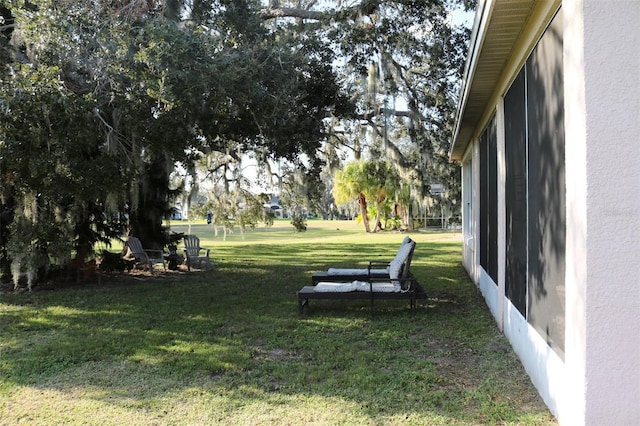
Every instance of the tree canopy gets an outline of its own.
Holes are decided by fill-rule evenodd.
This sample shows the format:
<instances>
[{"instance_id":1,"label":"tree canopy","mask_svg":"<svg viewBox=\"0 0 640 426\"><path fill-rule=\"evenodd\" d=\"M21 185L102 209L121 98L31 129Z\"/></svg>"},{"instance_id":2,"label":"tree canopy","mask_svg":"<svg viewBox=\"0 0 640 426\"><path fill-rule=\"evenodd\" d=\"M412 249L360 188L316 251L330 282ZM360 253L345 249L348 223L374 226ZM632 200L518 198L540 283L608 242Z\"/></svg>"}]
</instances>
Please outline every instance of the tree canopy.
<instances>
[{"instance_id":1,"label":"tree canopy","mask_svg":"<svg viewBox=\"0 0 640 426\"><path fill-rule=\"evenodd\" d=\"M299 0L295 1L270 1L260 14L265 19L276 19L279 28L325 40L340 60L333 65L355 105L354 115L333 118L329 126L329 138L322 151L325 161L336 170L342 167L345 154L357 160L384 157L392 162L405 182L412 188L413 200L422 206L444 203L453 211L459 210L459 168L449 163L447 158L460 79L465 57L469 30L453 20L453 9L468 10L476 5L474 1L453 2L436 0L408 1L331 1ZM431 196L430 187L433 183L443 185L446 190L436 199Z\"/></svg>"},{"instance_id":2,"label":"tree canopy","mask_svg":"<svg viewBox=\"0 0 640 426\"><path fill-rule=\"evenodd\" d=\"M278 177L304 193L310 204L319 202L332 183L325 178L342 166L341 157L383 156L390 159L402 177L417 188L416 197L423 199L433 181L450 184L452 201L456 201L456 169L445 163L457 81L462 65L467 31L450 23L450 1L367 1L149 0L132 0L75 2L70 0L0 1L0 235L1 263L4 274L27 271L31 280L51 263L67 265L73 253L82 260L90 254L96 242L122 236L125 231L137 235L149 249L162 247L169 238L162 224L182 186L172 184L170 177L176 166L195 176L196 164L203 164L209 177L221 179L224 188L239 176L243 157L255 158L264 174L271 175L270 165L283 160L289 173Z\"/></svg>"}]
</instances>

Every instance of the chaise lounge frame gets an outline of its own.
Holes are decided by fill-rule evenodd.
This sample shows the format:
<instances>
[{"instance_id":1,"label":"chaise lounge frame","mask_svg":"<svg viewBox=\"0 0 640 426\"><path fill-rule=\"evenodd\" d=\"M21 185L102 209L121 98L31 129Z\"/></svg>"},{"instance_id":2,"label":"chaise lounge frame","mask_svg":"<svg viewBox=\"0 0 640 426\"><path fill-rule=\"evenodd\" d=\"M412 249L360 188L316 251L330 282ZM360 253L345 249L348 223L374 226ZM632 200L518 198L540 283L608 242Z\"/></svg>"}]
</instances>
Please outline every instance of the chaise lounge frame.
<instances>
[{"instance_id":1,"label":"chaise lounge frame","mask_svg":"<svg viewBox=\"0 0 640 426\"><path fill-rule=\"evenodd\" d=\"M373 291L365 292L361 291L341 292L315 292L315 286L305 286L297 292L299 314L303 315L305 307L308 309L311 300L370 300L370 309L372 316L374 311L374 302L377 300L408 300L410 304L410 308L412 312L416 312L417 302L418 299L426 299L426 295L423 289L414 278L406 280L411 283L409 289L398 292L379 292ZM369 281L372 285L377 280L373 279ZM383 280L388 282L388 279Z\"/></svg>"},{"instance_id":2,"label":"chaise lounge frame","mask_svg":"<svg viewBox=\"0 0 640 426\"><path fill-rule=\"evenodd\" d=\"M409 300L411 312L415 312L417 299L426 299L426 294L409 270L415 247L415 242L411 241L412 247L401 269L400 277L396 279L390 278L388 274L384 275L375 275L370 272L380 266L388 266L389 262L369 261L368 275L355 275L351 274L337 275L328 274L328 272L317 272L312 277L312 285L304 287L297 292L299 314L303 315L305 307L309 308L310 300L370 300L370 309L373 314L375 300ZM370 291L328 292L315 292L315 286L320 282L346 282L355 280L368 282L370 286ZM374 283L399 281L402 289L400 292L381 292L373 291Z\"/></svg>"}]
</instances>

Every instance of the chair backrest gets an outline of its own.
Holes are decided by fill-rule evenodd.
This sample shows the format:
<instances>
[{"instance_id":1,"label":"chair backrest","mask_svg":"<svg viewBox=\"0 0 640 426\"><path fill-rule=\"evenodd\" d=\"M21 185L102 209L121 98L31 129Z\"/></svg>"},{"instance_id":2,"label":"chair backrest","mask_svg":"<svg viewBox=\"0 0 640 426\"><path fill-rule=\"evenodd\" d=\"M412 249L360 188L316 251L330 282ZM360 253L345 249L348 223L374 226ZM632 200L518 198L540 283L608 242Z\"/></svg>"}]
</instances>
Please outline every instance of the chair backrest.
<instances>
[{"instance_id":1,"label":"chair backrest","mask_svg":"<svg viewBox=\"0 0 640 426\"><path fill-rule=\"evenodd\" d=\"M402 241L400 247L401 248L406 244L407 244L413 240L408 236L405 236Z\"/></svg>"},{"instance_id":2,"label":"chair backrest","mask_svg":"<svg viewBox=\"0 0 640 426\"><path fill-rule=\"evenodd\" d=\"M127 241L127 245L132 253L135 254L145 253L140 240L137 237L129 236Z\"/></svg>"},{"instance_id":3,"label":"chair backrest","mask_svg":"<svg viewBox=\"0 0 640 426\"><path fill-rule=\"evenodd\" d=\"M200 251L200 241L198 237L194 235L185 235L184 240L185 250L189 256L197 256Z\"/></svg>"},{"instance_id":4,"label":"chair backrest","mask_svg":"<svg viewBox=\"0 0 640 426\"><path fill-rule=\"evenodd\" d=\"M413 240L408 243L403 245L399 250L396 256L389 266L389 275L392 282L400 284L406 290L410 284L407 280L410 276L410 265L416 244Z\"/></svg>"},{"instance_id":5,"label":"chair backrest","mask_svg":"<svg viewBox=\"0 0 640 426\"><path fill-rule=\"evenodd\" d=\"M416 245L416 241L411 241L411 245L408 256L407 257L402 267L402 269L400 277L403 279L409 278L410 274L410 267L412 259Z\"/></svg>"},{"instance_id":6,"label":"chair backrest","mask_svg":"<svg viewBox=\"0 0 640 426\"><path fill-rule=\"evenodd\" d=\"M390 263L396 262L400 260L403 264L406 260L408 252L406 251L410 249L406 247L411 243L415 243L411 238L407 236L403 240L394 258Z\"/></svg>"}]
</instances>

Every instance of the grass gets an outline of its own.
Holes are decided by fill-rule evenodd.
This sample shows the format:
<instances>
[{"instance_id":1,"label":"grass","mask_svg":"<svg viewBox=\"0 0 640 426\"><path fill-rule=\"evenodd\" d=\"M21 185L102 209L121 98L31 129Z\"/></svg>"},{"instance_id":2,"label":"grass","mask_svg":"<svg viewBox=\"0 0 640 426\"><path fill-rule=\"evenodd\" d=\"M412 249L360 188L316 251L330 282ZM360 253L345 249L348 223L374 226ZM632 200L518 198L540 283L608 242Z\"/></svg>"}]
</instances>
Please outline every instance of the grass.
<instances>
[{"instance_id":1,"label":"grass","mask_svg":"<svg viewBox=\"0 0 640 426\"><path fill-rule=\"evenodd\" d=\"M211 247L216 270L127 279L100 285L94 282L69 289L0 294L0 425L24 424L131 425L289 424L410 425L490 424L556 425L486 308L478 292L460 267L460 234L440 232L418 232L410 235L418 242L412 269L430 297L419 304L417 315L412 315L406 302L377 302L373 318L366 302L312 301L308 315L298 317L296 291L309 282L312 272L331 266L349 266L377 257L392 258L403 236L394 232L366 236L355 223L311 221L306 233L294 233L288 222L279 222L272 228L228 235L225 242L203 223L192 225L190 232L201 236L202 244ZM172 230L187 231L187 225L172 222Z\"/></svg>"}]
</instances>

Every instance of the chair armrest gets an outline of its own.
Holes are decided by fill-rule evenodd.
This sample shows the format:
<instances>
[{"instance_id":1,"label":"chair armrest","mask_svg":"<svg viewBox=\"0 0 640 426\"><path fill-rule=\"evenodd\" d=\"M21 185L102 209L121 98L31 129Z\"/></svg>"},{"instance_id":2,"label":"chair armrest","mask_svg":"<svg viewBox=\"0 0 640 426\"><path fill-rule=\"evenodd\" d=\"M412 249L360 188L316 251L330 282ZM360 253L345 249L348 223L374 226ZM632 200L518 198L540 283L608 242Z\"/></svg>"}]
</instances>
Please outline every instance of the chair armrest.
<instances>
[{"instance_id":1,"label":"chair armrest","mask_svg":"<svg viewBox=\"0 0 640 426\"><path fill-rule=\"evenodd\" d=\"M208 248L202 248L202 247L198 249L197 257L198 256L200 256L200 254L203 250L205 252L205 256L209 257L210 249ZM185 249L183 249L185 256L189 257L188 256L188 251L185 247Z\"/></svg>"},{"instance_id":2,"label":"chair armrest","mask_svg":"<svg viewBox=\"0 0 640 426\"><path fill-rule=\"evenodd\" d=\"M148 249L144 249L145 253L147 253L150 257L159 258L163 258L164 254L164 251L162 250Z\"/></svg>"},{"instance_id":3,"label":"chair armrest","mask_svg":"<svg viewBox=\"0 0 640 426\"><path fill-rule=\"evenodd\" d=\"M414 280L413 279L412 277L402 278L391 278L388 276L382 276L378 277L374 276L370 276L369 278L368 276L367 282L382 282L399 281L401 282Z\"/></svg>"},{"instance_id":4,"label":"chair armrest","mask_svg":"<svg viewBox=\"0 0 640 426\"><path fill-rule=\"evenodd\" d=\"M417 281L413 276L404 277L398 278L393 279L388 277L374 277L370 276L367 281L372 288L373 283L380 282L391 282L396 281L400 282L401 286L405 291L413 288L412 284Z\"/></svg>"},{"instance_id":5,"label":"chair armrest","mask_svg":"<svg viewBox=\"0 0 640 426\"><path fill-rule=\"evenodd\" d=\"M382 269L387 268L391 265L387 262L379 261L369 261L369 264L367 270L367 274L369 278L373 277L371 272L373 268L374 270L376 267Z\"/></svg>"}]
</instances>

